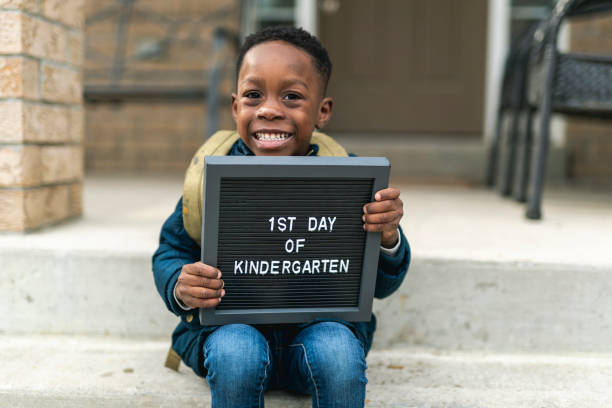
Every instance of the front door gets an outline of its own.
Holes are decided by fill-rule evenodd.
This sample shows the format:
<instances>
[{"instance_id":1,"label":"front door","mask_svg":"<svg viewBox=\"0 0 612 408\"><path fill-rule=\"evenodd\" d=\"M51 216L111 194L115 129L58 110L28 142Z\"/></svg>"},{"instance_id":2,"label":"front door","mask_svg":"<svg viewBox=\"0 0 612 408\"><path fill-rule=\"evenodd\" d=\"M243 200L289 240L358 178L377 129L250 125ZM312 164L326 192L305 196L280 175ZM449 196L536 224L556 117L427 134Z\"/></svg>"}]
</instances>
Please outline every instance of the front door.
<instances>
[{"instance_id":1,"label":"front door","mask_svg":"<svg viewBox=\"0 0 612 408\"><path fill-rule=\"evenodd\" d=\"M319 11L320 36L332 59L333 69L328 94L336 100L333 117L327 129L331 132L364 132L373 133L480 135L482 131L483 112L487 8L487 0L459 1L455 0L331 0L335 7L321 7Z\"/></svg>"}]
</instances>

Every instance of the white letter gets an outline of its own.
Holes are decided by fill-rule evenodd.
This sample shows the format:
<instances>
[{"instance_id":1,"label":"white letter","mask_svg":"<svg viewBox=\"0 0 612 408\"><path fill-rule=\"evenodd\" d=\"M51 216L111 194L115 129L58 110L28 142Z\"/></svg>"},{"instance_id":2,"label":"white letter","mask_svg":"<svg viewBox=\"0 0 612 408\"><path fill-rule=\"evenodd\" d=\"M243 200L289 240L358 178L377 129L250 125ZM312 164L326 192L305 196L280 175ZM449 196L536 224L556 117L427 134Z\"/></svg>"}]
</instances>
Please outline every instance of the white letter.
<instances>
[{"instance_id":1,"label":"white letter","mask_svg":"<svg viewBox=\"0 0 612 408\"><path fill-rule=\"evenodd\" d=\"M249 274L255 273L253 274L258 274L259 265L259 261L250 261L250 265Z\"/></svg>"},{"instance_id":2,"label":"white letter","mask_svg":"<svg viewBox=\"0 0 612 408\"><path fill-rule=\"evenodd\" d=\"M304 262L302 269L302 273L307 273L307 272L311 274L313 273L311 268L310 261L311 260L306 259Z\"/></svg>"},{"instance_id":3,"label":"white letter","mask_svg":"<svg viewBox=\"0 0 612 408\"><path fill-rule=\"evenodd\" d=\"M271 262L271 269L270 273L273 274L277 275L279 274L278 270L280 261L276 260L275 260Z\"/></svg>"},{"instance_id":4,"label":"white letter","mask_svg":"<svg viewBox=\"0 0 612 408\"><path fill-rule=\"evenodd\" d=\"M243 261L235 261L234 266L234 274L236 275L238 269L240 272L240 274L243 274L242 267Z\"/></svg>"},{"instance_id":5,"label":"white letter","mask_svg":"<svg viewBox=\"0 0 612 408\"><path fill-rule=\"evenodd\" d=\"M284 232L286 229L286 221L285 217L280 217L277 219L277 223L279 231Z\"/></svg>"},{"instance_id":6,"label":"white letter","mask_svg":"<svg viewBox=\"0 0 612 408\"><path fill-rule=\"evenodd\" d=\"M297 261L297 260L292 263L292 269L295 275L300 273L300 261ZM297 267L296 269L296 265L297 263Z\"/></svg>"},{"instance_id":7,"label":"white letter","mask_svg":"<svg viewBox=\"0 0 612 408\"><path fill-rule=\"evenodd\" d=\"M311 232L316 230L317 226L317 221L315 217L309 217L308 220L308 231Z\"/></svg>"},{"instance_id":8,"label":"white letter","mask_svg":"<svg viewBox=\"0 0 612 408\"><path fill-rule=\"evenodd\" d=\"M291 261L287 260L283 260L282 269L282 274L288 273L287 274L291 273L290 272L289 270L291 263Z\"/></svg>"},{"instance_id":9,"label":"white letter","mask_svg":"<svg viewBox=\"0 0 612 408\"><path fill-rule=\"evenodd\" d=\"M336 259L332 259L330 262L330 273L337 273L337 268L338 260Z\"/></svg>"},{"instance_id":10,"label":"white letter","mask_svg":"<svg viewBox=\"0 0 612 408\"><path fill-rule=\"evenodd\" d=\"M272 217L268 220L270 223L270 231L272 232L274 228L274 217Z\"/></svg>"},{"instance_id":11,"label":"white letter","mask_svg":"<svg viewBox=\"0 0 612 408\"><path fill-rule=\"evenodd\" d=\"M287 217L287 218L290 222L289 231L291 232L293 228L293 221L296 220L296 217Z\"/></svg>"},{"instance_id":12,"label":"white letter","mask_svg":"<svg viewBox=\"0 0 612 408\"><path fill-rule=\"evenodd\" d=\"M324 273L327 272L327 266L329 262L329 260L328 259L324 259L320 261L324 264L322 265L324 265L323 270Z\"/></svg>"},{"instance_id":13,"label":"white letter","mask_svg":"<svg viewBox=\"0 0 612 408\"><path fill-rule=\"evenodd\" d=\"M305 239L301 238L297 239L296 240L296 253L300 252L299 251L299 248L304 247L304 245Z\"/></svg>"},{"instance_id":14,"label":"white letter","mask_svg":"<svg viewBox=\"0 0 612 408\"><path fill-rule=\"evenodd\" d=\"M314 259L313 262L313 272L320 273L319 270L320 260L316 259Z\"/></svg>"},{"instance_id":15,"label":"white letter","mask_svg":"<svg viewBox=\"0 0 612 408\"><path fill-rule=\"evenodd\" d=\"M333 225L335 222L337 217L333 217L333 219L330 217L328 217L328 219L330 223L330 232L333 231Z\"/></svg>"},{"instance_id":16,"label":"white letter","mask_svg":"<svg viewBox=\"0 0 612 408\"><path fill-rule=\"evenodd\" d=\"M269 265L268 261L263 261L263 259L260 263L260 268L259 273L260 275L264 275L267 274L270 265ZM265 264L265 268L264 270L264 266Z\"/></svg>"},{"instance_id":17,"label":"white letter","mask_svg":"<svg viewBox=\"0 0 612 408\"><path fill-rule=\"evenodd\" d=\"M285 244L285 249L287 253L292 253L295 248L295 245L292 239L288 239Z\"/></svg>"},{"instance_id":18,"label":"white letter","mask_svg":"<svg viewBox=\"0 0 612 408\"><path fill-rule=\"evenodd\" d=\"M326 224L325 217L321 217L321 219L320 224L318 229L319 231L323 229L323 230L327 230L327 226Z\"/></svg>"},{"instance_id":19,"label":"white letter","mask_svg":"<svg viewBox=\"0 0 612 408\"><path fill-rule=\"evenodd\" d=\"M340 260L340 270L341 274L343 272L348 273L349 261L349 259L344 260ZM344 262L346 261L346 263Z\"/></svg>"}]
</instances>

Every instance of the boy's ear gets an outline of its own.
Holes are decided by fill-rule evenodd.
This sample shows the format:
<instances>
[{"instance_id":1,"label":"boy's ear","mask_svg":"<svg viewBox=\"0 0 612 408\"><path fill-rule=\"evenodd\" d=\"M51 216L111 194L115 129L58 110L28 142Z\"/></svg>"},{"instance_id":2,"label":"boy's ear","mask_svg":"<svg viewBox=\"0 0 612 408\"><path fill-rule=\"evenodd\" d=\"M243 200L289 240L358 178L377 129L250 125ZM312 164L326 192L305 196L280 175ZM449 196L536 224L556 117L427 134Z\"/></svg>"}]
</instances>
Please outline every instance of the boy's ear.
<instances>
[{"instance_id":1,"label":"boy's ear","mask_svg":"<svg viewBox=\"0 0 612 408\"><path fill-rule=\"evenodd\" d=\"M231 94L232 113L233 118L236 123L237 120L237 95L234 93Z\"/></svg>"},{"instance_id":2,"label":"boy's ear","mask_svg":"<svg viewBox=\"0 0 612 408\"><path fill-rule=\"evenodd\" d=\"M324 97L320 104L317 116L317 121L314 126L318 129L322 129L328 122L331 118L333 107L333 99L330 97Z\"/></svg>"}]
</instances>

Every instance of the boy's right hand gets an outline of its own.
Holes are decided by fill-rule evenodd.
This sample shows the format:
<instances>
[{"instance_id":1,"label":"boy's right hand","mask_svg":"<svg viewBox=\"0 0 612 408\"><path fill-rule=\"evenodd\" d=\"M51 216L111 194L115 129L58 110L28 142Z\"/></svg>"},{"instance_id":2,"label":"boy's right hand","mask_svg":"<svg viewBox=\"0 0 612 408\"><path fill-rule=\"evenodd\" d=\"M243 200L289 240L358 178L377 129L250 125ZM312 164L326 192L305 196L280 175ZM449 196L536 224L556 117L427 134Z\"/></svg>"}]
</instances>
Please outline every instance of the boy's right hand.
<instances>
[{"instance_id":1,"label":"boy's right hand","mask_svg":"<svg viewBox=\"0 0 612 408\"><path fill-rule=\"evenodd\" d=\"M176 297L187 306L194 308L209 308L217 306L221 300L221 297L225 295L224 283L221 279L221 272L217 269L201 262L197 262L190 264L185 264L182 268L175 290Z\"/></svg>"}]
</instances>

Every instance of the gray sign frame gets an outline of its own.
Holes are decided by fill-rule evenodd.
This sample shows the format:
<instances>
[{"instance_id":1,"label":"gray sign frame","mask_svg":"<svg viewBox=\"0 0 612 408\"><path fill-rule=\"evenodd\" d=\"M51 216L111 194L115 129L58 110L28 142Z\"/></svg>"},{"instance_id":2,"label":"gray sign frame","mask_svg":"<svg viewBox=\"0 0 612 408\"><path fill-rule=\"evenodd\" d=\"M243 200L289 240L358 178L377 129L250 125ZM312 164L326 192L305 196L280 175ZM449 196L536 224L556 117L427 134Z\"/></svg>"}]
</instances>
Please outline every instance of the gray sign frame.
<instances>
[{"instance_id":1,"label":"gray sign frame","mask_svg":"<svg viewBox=\"0 0 612 408\"><path fill-rule=\"evenodd\" d=\"M374 193L388 186L390 162L384 157L298 157L284 156L280 157L260 156L207 156L205 160L205 178L203 187L202 210L202 262L217 267L219 219L219 199L221 178L259 178L264 177L279 178L331 178L362 179L367 178L373 180L372 195L370 201L374 201ZM381 234L377 232L367 232L365 240L358 307L291 308L218 310L214 308L201 308L199 312L200 323L204 325L212 325L236 323L253 324L294 323L306 322L319 318L329 318L350 321L370 321L371 315L379 255Z\"/></svg>"}]
</instances>

